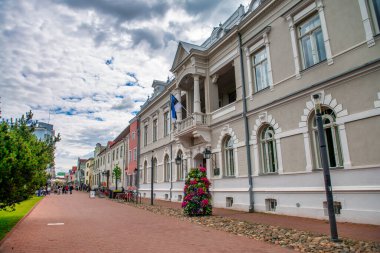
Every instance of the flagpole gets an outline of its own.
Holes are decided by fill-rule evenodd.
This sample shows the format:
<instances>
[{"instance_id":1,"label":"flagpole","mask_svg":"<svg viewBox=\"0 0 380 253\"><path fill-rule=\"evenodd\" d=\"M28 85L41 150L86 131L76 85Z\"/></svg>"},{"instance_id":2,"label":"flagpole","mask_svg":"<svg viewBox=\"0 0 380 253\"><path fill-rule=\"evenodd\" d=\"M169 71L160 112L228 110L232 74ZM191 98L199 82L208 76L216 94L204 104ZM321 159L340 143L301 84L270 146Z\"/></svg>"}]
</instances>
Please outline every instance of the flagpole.
<instances>
[{"instance_id":1,"label":"flagpole","mask_svg":"<svg viewBox=\"0 0 380 253\"><path fill-rule=\"evenodd\" d=\"M186 112L188 116L189 114L189 113L186 109L179 100L178 102L181 104L181 108L183 108ZM169 94L175 97L174 94L171 93Z\"/></svg>"}]
</instances>

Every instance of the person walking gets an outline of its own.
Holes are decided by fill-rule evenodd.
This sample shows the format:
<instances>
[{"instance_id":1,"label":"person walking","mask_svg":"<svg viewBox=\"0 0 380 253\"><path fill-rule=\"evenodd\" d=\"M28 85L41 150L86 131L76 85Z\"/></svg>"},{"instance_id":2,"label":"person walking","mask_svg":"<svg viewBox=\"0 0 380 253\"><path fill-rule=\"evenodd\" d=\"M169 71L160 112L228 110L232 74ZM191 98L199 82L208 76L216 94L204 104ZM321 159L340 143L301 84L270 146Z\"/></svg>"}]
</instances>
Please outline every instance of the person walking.
<instances>
[{"instance_id":1,"label":"person walking","mask_svg":"<svg viewBox=\"0 0 380 253\"><path fill-rule=\"evenodd\" d=\"M71 184L69 188L70 194L72 194L73 186Z\"/></svg>"}]
</instances>

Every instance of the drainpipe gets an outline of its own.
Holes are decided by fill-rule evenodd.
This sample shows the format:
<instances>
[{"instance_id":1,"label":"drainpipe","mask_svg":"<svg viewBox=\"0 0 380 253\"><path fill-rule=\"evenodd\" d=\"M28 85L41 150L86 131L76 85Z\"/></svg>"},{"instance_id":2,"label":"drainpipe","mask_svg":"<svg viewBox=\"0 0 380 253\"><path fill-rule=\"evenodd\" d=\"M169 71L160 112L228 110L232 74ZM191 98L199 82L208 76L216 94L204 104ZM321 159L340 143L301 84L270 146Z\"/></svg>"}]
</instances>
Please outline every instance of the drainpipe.
<instances>
[{"instance_id":1,"label":"drainpipe","mask_svg":"<svg viewBox=\"0 0 380 253\"><path fill-rule=\"evenodd\" d=\"M139 117L136 119L137 123L137 169L136 178L137 176L136 183L136 191L138 197L139 192L140 182L139 177L140 179L140 119Z\"/></svg>"},{"instance_id":2,"label":"drainpipe","mask_svg":"<svg viewBox=\"0 0 380 253\"><path fill-rule=\"evenodd\" d=\"M173 173L172 166L173 168L172 161L172 142L170 145L170 162L171 160L170 165L170 187L169 192L170 190L169 198L171 202L172 200L172 192L173 184L173 180L172 171Z\"/></svg>"},{"instance_id":3,"label":"drainpipe","mask_svg":"<svg viewBox=\"0 0 380 253\"><path fill-rule=\"evenodd\" d=\"M250 199L249 207L249 211L250 213L254 212L254 207L253 188L252 167L251 157L250 153L249 134L249 124L247 114L247 103L246 99L245 80L244 70L243 59L243 53L241 35L242 34L238 33L239 45L240 61L241 71L242 89L243 109L243 113L242 115L244 120L245 132L245 138L246 152L248 168L249 190L249 201Z\"/></svg>"}]
</instances>

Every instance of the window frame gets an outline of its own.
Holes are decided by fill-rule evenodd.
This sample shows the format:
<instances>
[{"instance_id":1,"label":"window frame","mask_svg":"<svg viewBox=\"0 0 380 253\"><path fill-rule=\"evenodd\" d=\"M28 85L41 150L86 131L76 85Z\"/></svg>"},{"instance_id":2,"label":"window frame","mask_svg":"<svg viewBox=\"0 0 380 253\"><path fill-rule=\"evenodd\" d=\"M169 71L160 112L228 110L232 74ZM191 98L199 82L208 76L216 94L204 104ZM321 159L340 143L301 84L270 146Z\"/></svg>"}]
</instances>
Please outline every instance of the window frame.
<instances>
[{"instance_id":1,"label":"window frame","mask_svg":"<svg viewBox=\"0 0 380 253\"><path fill-rule=\"evenodd\" d=\"M254 82L254 91L255 93L265 89L269 87L270 86L268 68L268 60L267 51L265 47L261 47L257 49L256 49L251 56L252 65L252 69L251 70L253 74ZM257 71L257 67L261 66L261 70L263 70L263 63L265 63L265 78L266 82L265 86L260 89L258 87L257 76L258 78ZM259 62L255 62L255 57L261 53L263 52L265 56L265 59L260 60ZM260 73L263 74L264 71ZM263 78L264 77L260 78L263 79Z\"/></svg>"},{"instance_id":2,"label":"window frame","mask_svg":"<svg viewBox=\"0 0 380 253\"><path fill-rule=\"evenodd\" d=\"M265 125L260 132L259 138L260 142L260 148L261 172L263 174L277 174L278 172L278 158L277 149L276 145L275 132L272 126L270 125ZM273 155L274 162L270 162L270 157L268 154L272 153ZM273 163L274 167L274 168L269 166ZM270 136L269 138L268 134L272 134L271 138ZM270 148L272 149L270 152ZM265 153L263 152L266 151Z\"/></svg>"},{"instance_id":3,"label":"window frame","mask_svg":"<svg viewBox=\"0 0 380 253\"><path fill-rule=\"evenodd\" d=\"M170 161L169 156L167 153L164 158L164 182L169 182L170 180Z\"/></svg>"},{"instance_id":4,"label":"window frame","mask_svg":"<svg viewBox=\"0 0 380 253\"><path fill-rule=\"evenodd\" d=\"M234 177L235 175L236 170L235 169L235 153L232 136L228 135L224 138L223 144L223 148L224 174L225 177Z\"/></svg>"},{"instance_id":5,"label":"window frame","mask_svg":"<svg viewBox=\"0 0 380 253\"><path fill-rule=\"evenodd\" d=\"M169 111L168 111L164 113L164 137L168 136L170 133L170 120Z\"/></svg>"},{"instance_id":6,"label":"window frame","mask_svg":"<svg viewBox=\"0 0 380 253\"><path fill-rule=\"evenodd\" d=\"M379 5L378 16L375 9L376 8L373 2L376 1L380 1L378 0L367 0L368 6L368 11L371 19L372 29L375 36L380 34L380 2Z\"/></svg>"},{"instance_id":7,"label":"window frame","mask_svg":"<svg viewBox=\"0 0 380 253\"><path fill-rule=\"evenodd\" d=\"M144 147L146 147L148 142L148 125L144 125Z\"/></svg>"},{"instance_id":8,"label":"window frame","mask_svg":"<svg viewBox=\"0 0 380 253\"><path fill-rule=\"evenodd\" d=\"M322 26L320 16L318 12L314 12L306 17L301 21L297 24L297 33L298 47L301 56L302 70L305 70L327 60L326 49L324 41ZM311 56L313 62L309 65L305 62L307 61L306 56L306 52L305 48L303 44L303 38L309 37L311 45L311 50L309 53ZM307 31L303 34L301 34L301 27L307 24L313 22L313 24L317 18L319 22L319 25ZM322 37L322 44L324 56L324 58L321 58L321 53L319 50L317 32L320 32Z\"/></svg>"},{"instance_id":9,"label":"window frame","mask_svg":"<svg viewBox=\"0 0 380 253\"><path fill-rule=\"evenodd\" d=\"M325 138L327 155L329 167L330 169L339 168L343 168L344 164L343 156L342 151L342 147L340 139L338 126L336 123L336 116L334 111L330 108L326 107L322 107L321 110L323 126ZM316 170L323 170L322 166L320 150L319 145L319 137L317 133L316 114L314 113L311 117L309 121L309 130L311 131L313 160L313 168ZM336 167L331 166L331 159L329 151L329 147L328 136L326 133L327 129L330 129L331 133L333 148L334 158ZM331 122L327 124L324 123L327 118ZM330 113L326 114L326 111L331 111Z\"/></svg>"},{"instance_id":10,"label":"window frame","mask_svg":"<svg viewBox=\"0 0 380 253\"><path fill-rule=\"evenodd\" d=\"M155 142L157 141L157 137L158 125L158 120L157 118L153 120L152 125L152 141Z\"/></svg>"}]
</instances>

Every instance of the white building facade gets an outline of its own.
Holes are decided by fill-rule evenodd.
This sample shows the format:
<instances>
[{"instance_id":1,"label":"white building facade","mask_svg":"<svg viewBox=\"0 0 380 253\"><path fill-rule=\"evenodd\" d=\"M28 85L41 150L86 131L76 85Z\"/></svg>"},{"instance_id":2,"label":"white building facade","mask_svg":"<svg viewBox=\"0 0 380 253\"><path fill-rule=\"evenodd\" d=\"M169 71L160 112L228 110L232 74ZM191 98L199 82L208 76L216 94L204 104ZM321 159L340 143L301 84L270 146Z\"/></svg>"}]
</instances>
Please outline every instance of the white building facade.
<instances>
[{"instance_id":1,"label":"white building facade","mask_svg":"<svg viewBox=\"0 0 380 253\"><path fill-rule=\"evenodd\" d=\"M380 225L380 127L380 77L379 4L377 0L353 0L343 1L253 0L247 10L242 5L222 24L214 29L209 39L199 46L180 41L171 71L176 77L169 82L153 81L154 94L142 107L138 115L140 122L140 192L146 197L150 197L151 174L153 170L154 198L181 202L183 196L184 179L189 169L201 165L205 166L212 184L213 206L247 211L251 210L281 214L326 219L326 201L316 128L313 95L320 96L337 220ZM170 119L170 97L172 93L185 108L177 110L177 120L174 124ZM205 150L211 151L211 159L203 159Z\"/></svg>"}]
</instances>

